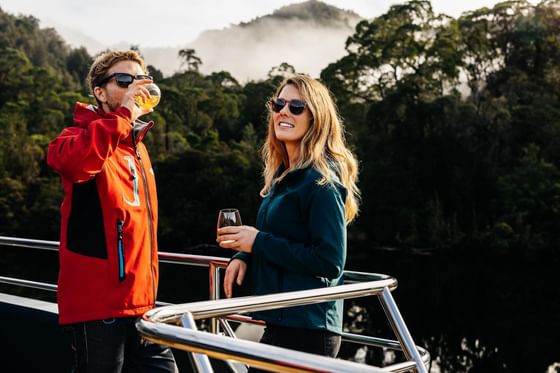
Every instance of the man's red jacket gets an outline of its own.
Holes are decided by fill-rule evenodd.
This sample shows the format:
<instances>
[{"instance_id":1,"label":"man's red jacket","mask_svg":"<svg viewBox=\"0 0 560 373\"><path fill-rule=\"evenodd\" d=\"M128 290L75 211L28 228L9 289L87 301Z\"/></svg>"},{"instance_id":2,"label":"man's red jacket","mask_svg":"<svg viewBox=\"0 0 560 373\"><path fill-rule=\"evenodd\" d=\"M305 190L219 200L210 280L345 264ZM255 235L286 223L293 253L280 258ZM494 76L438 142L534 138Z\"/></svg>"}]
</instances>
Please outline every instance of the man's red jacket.
<instances>
[{"instance_id":1,"label":"man's red jacket","mask_svg":"<svg viewBox=\"0 0 560 373\"><path fill-rule=\"evenodd\" d=\"M141 140L152 124L138 121L132 127L130 110L123 107L112 113L107 113L91 105L76 103L73 126L65 129L49 144L47 164L60 174L65 194L61 207L60 266L58 286L59 323L64 324L119 317L140 315L154 307L158 283L157 226L158 208L154 173L146 149Z\"/></svg>"}]
</instances>

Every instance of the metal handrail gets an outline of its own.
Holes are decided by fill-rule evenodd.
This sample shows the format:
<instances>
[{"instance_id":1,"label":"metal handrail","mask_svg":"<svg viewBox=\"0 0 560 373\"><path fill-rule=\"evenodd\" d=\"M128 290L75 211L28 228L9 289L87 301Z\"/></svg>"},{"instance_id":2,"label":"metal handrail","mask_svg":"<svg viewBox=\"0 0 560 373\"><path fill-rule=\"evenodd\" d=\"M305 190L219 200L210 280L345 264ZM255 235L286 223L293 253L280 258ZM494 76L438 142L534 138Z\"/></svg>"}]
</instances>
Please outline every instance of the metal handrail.
<instances>
[{"instance_id":1,"label":"metal handrail","mask_svg":"<svg viewBox=\"0 0 560 373\"><path fill-rule=\"evenodd\" d=\"M430 356L427 350L415 345L390 292L397 287L397 281L389 275L350 271L344 271L345 284L335 287L259 296L224 299L219 300L220 269L227 266L229 258L165 252L159 252L159 261L165 263L209 267L210 293L210 301L197 302L175 305L166 305L148 312L139 320L137 327L146 338L158 343L193 352L195 364L200 371L212 371L207 356L223 359L232 359L266 369L278 369L290 372L294 371L381 372L404 372L414 370L422 373L426 372L425 364L429 363ZM233 338L203 332L196 330L195 319L211 318L211 332L218 333L218 321L223 323L225 319L233 319L237 321L260 323L238 314L249 312L317 303L335 299L363 297L370 295L377 295L397 337L398 341L346 333L342 337L346 341L404 351L407 361L382 368L378 368L350 362L328 358L237 339L232 344ZM4 245L58 251L59 242L0 236L0 245ZM31 287L44 290L57 291L55 285L0 276L0 283ZM226 332L232 329L225 327Z\"/></svg>"},{"instance_id":2,"label":"metal handrail","mask_svg":"<svg viewBox=\"0 0 560 373\"><path fill-rule=\"evenodd\" d=\"M41 282L26 280L17 278L0 276L0 283L17 286L32 288L48 291L55 292L57 291L57 286L53 284Z\"/></svg>"},{"instance_id":3,"label":"metal handrail","mask_svg":"<svg viewBox=\"0 0 560 373\"><path fill-rule=\"evenodd\" d=\"M397 324L395 330L400 336L402 349L409 361L402 363L396 368L386 367L381 370L365 370L369 371L405 371L416 368L419 372L425 372L423 357L415 346L401 317L395 314L396 306L390 292L396 285L396 279L386 276L388 278L361 283L346 284L334 287L256 296L197 302L167 306L149 311L137 323L138 330L148 339L158 343L167 344L192 352L207 350L206 355L226 359L233 359L261 368L272 367L281 371L290 371L295 358L292 353L279 348L266 347L266 352L254 348L258 343L246 345L244 350L223 348L214 352L214 343L220 343L218 339L197 331L194 320L212 317L224 317L231 314L275 309L317 303L340 298L348 299L373 295L379 296L392 324ZM299 369L312 372L317 371L317 356L310 354L297 355ZM185 318L194 321L186 323L193 330L191 334L182 334L178 331L187 327L184 323ZM357 368L350 365L346 367L338 366L335 371L354 372ZM159 328L152 326L163 322L170 327ZM207 363L203 360L197 363L204 367ZM225 344L228 337L220 337Z\"/></svg>"},{"instance_id":4,"label":"metal handrail","mask_svg":"<svg viewBox=\"0 0 560 373\"><path fill-rule=\"evenodd\" d=\"M159 261L162 263L181 264L193 266L210 267L208 266L215 265L224 268L229 263L229 258L210 256L204 256L200 255L165 252L158 252ZM59 245L59 241L51 241L19 238L4 236L0 236L0 245L21 247L54 251L58 251Z\"/></svg>"},{"instance_id":5,"label":"metal handrail","mask_svg":"<svg viewBox=\"0 0 560 373\"><path fill-rule=\"evenodd\" d=\"M244 313L313 304L343 298L347 299L380 294L385 287L396 288L396 279L391 278L382 280L360 283L348 284L325 288L296 291L257 296L250 296L216 300L195 302L168 306L151 310L146 315L149 320L156 322L177 323L185 312L190 312L195 320L224 316L236 313Z\"/></svg>"}]
</instances>

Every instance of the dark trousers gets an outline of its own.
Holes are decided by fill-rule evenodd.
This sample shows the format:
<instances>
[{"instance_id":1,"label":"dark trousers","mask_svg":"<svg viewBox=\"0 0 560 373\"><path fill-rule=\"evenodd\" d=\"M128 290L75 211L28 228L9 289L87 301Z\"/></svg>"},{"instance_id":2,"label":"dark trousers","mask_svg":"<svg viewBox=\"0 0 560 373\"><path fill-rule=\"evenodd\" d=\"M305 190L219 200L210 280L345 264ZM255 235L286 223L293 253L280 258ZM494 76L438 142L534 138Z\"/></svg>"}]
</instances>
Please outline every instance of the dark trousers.
<instances>
[{"instance_id":1,"label":"dark trousers","mask_svg":"<svg viewBox=\"0 0 560 373\"><path fill-rule=\"evenodd\" d=\"M168 347L141 340L135 327L136 317L124 317L105 320L100 320L63 326L63 331L69 338L74 354L74 366L73 373L112 373L131 372L177 373L178 371L172 352Z\"/></svg>"},{"instance_id":2,"label":"dark trousers","mask_svg":"<svg viewBox=\"0 0 560 373\"><path fill-rule=\"evenodd\" d=\"M285 327L270 325L267 326L260 342L262 343L295 350L315 354L331 357L336 357L339 351L341 343L341 336L337 334L328 331ZM265 372L265 371L255 368L249 368L250 373Z\"/></svg>"}]
</instances>

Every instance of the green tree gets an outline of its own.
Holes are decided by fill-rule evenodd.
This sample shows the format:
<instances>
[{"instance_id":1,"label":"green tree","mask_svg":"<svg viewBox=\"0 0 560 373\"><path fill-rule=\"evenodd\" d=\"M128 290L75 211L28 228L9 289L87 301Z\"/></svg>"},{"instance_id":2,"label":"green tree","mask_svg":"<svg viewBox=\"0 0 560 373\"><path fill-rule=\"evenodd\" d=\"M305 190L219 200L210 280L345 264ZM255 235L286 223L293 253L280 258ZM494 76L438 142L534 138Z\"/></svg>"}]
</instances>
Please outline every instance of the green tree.
<instances>
[{"instance_id":1,"label":"green tree","mask_svg":"<svg viewBox=\"0 0 560 373\"><path fill-rule=\"evenodd\" d=\"M194 71L198 72L199 70L200 65L202 64L202 60L196 55L196 51L194 49L190 49L186 48L188 49L183 49L179 50L178 55L179 57L184 59L182 65L186 64L187 66L187 70L190 71Z\"/></svg>"},{"instance_id":2,"label":"green tree","mask_svg":"<svg viewBox=\"0 0 560 373\"><path fill-rule=\"evenodd\" d=\"M511 173L500 177L498 183L500 198L498 202L498 219L491 233L502 232L502 239L507 241L504 246L521 250L549 250L557 247L560 242L556 233L556 229L560 223L560 171L557 166L542 159L539 147L533 143L523 149L523 154L518 163Z\"/></svg>"}]
</instances>

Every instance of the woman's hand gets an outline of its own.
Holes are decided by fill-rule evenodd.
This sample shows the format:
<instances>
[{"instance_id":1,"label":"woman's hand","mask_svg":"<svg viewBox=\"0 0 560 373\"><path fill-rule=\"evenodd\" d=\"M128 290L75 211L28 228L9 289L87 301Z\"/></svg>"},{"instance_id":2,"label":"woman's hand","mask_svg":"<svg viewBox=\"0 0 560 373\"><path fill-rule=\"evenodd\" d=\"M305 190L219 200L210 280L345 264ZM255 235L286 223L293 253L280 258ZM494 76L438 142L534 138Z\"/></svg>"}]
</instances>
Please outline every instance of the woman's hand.
<instances>
[{"instance_id":1,"label":"woman's hand","mask_svg":"<svg viewBox=\"0 0 560 373\"><path fill-rule=\"evenodd\" d=\"M237 259L233 259L228 265L226 269L224 280L224 291L227 298L231 298L232 296L233 284L242 285L247 269L247 264L243 260Z\"/></svg>"},{"instance_id":2,"label":"woman's hand","mask_svg":"<svg viewBox=\"0 0 560 373\"><path fill-rule=\"evenodd\" d=\"M250 253L252 252L252 246L259 231L255 228L251 226L229 226L217 229L217 240L216 240L220 247L227 248L243 252Z\"/></svg>"}]
</instances>

